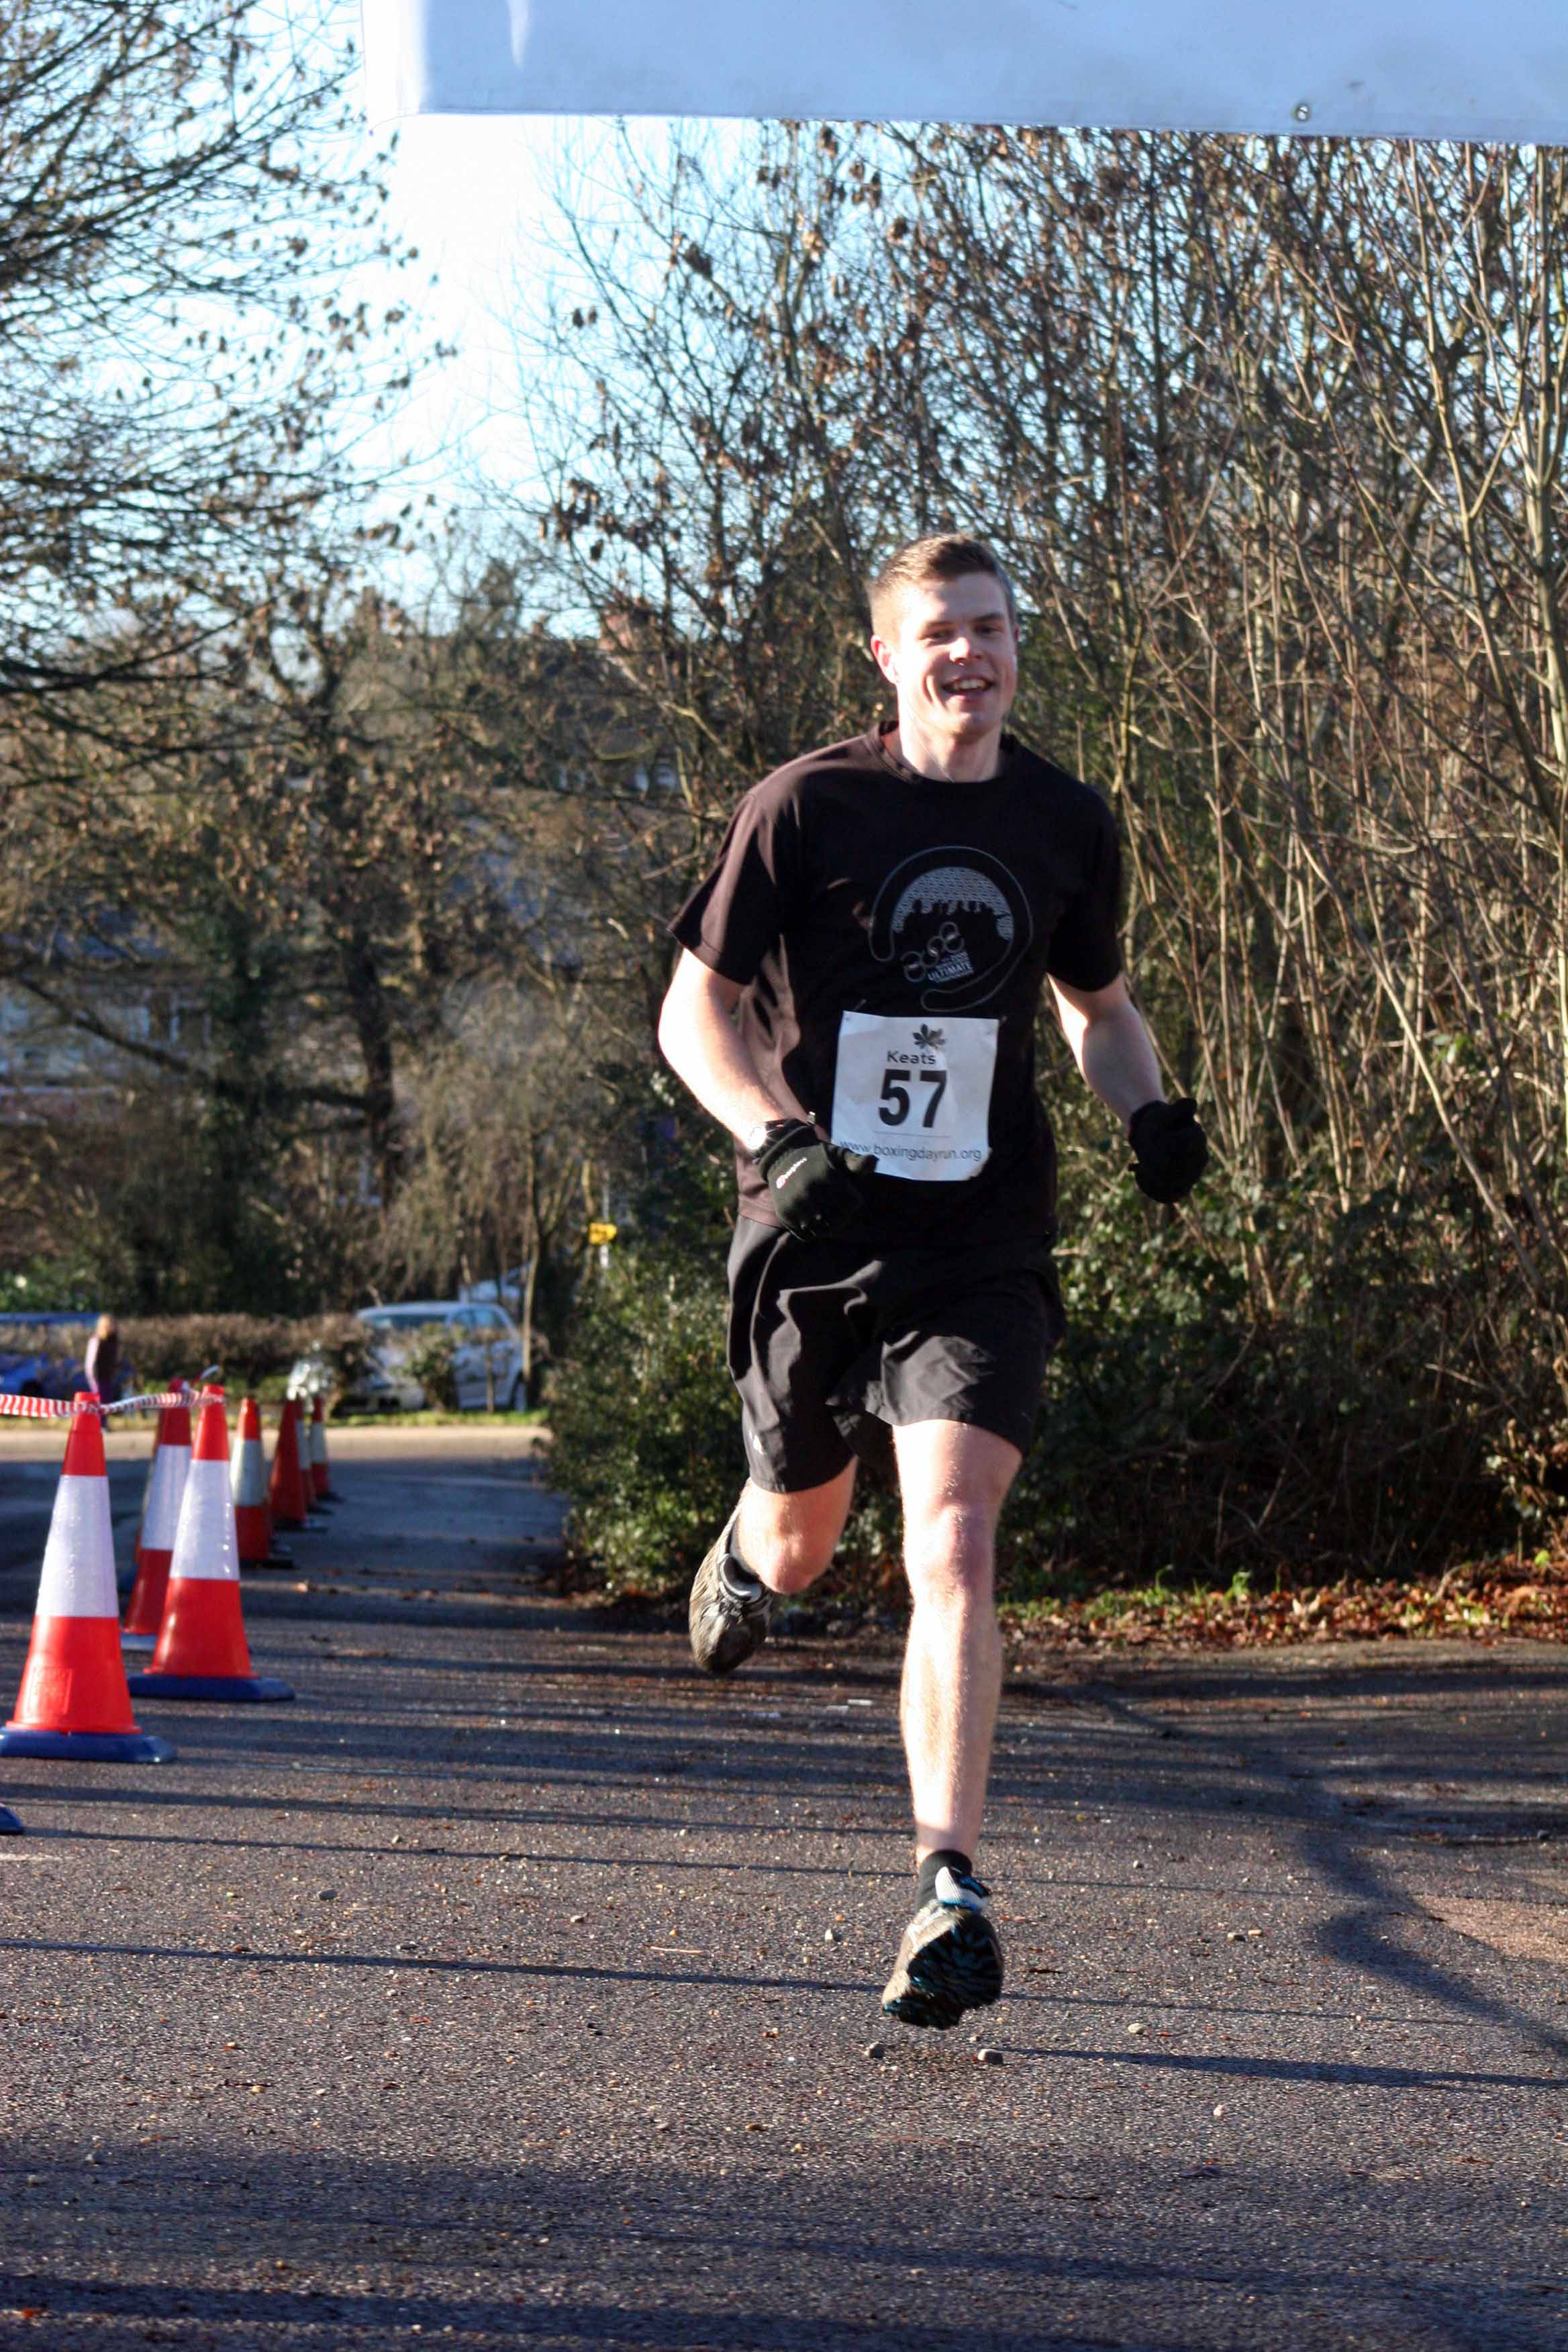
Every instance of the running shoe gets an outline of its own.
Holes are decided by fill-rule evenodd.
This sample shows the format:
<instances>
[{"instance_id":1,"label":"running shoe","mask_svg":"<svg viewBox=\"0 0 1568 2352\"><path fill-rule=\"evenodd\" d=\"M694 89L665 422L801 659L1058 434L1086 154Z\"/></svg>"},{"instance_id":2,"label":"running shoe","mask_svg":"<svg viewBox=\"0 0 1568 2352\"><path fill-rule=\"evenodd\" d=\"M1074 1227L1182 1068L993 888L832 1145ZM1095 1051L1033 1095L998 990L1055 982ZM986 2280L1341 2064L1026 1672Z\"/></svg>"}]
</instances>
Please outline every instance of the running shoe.
<instances>
[{"instance_id":1,"label":"running shoe","mask_svg":"<svg viewBox=\"0 0 1568 2352\"><path fill-rule=\"evenodd\" d=\"M978 1879L943 1867L937 1874L934 1895L920 1907L905 1932L892 1975L883 1993L882 2011L910 2026L951 2030L965 2011L996 2002L1002 1990L1004 1971L1001 1941L986 1910L989 1891Z\"/></svg>"},{"instance_id":2,"label":"running shoe","mask_svg":"<svg viewBox=\"0 0 1568 2352\"><path fill-rule=\"evenodd\" d=\"M696 1571L689 1600L689 1622L692 1653L697 1664L711 1675L723 1676L731 1674L767 1639L774 1594L732 1554L731 1548L738 1507Z\"/></svg>"}]
</instances>

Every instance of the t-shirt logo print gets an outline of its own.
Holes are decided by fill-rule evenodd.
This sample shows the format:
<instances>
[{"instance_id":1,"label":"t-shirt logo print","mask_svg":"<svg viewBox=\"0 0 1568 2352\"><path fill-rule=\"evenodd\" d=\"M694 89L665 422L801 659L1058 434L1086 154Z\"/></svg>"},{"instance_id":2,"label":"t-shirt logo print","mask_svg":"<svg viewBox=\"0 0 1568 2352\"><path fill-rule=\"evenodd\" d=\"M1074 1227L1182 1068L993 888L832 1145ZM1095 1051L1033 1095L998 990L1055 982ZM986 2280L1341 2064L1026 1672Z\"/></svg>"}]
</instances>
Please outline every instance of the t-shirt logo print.
<instances>
[{"instance_id":1,"label":"t-shirt logo print","mask_svg":"<svg viewBox=\"0 0 1568 2352\"><path fill-rule=\"evenodd\" d=\"M905 981L921 991L920 1002L925 1009L952 1009L982 1003L995 994L1033 939L1033 925L1027 899L1016 877L997 858L968 846L951 845L920 853L901 863L882 883L872 912L869 945L879 961L897 961Z\"/></svg>"}]
</instances>

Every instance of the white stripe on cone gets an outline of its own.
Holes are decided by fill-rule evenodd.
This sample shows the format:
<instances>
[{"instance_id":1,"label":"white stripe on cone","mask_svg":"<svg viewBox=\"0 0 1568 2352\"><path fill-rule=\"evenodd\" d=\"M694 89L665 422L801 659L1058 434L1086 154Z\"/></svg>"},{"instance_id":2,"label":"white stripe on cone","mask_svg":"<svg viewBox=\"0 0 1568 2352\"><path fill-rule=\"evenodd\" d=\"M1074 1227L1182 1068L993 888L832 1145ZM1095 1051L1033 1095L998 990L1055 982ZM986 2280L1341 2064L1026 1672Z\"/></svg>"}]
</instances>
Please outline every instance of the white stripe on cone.
<instances>
[{"instance_id":1,"label":"white stripe on cone","mask_svg":"<svg viewBox=\"0 0 1568 2352\"><path fill-rule=\"evenodd\" d=\"M160 1412L143 1486L141 1511L138 1524L137 1549L141 1546L147 1518L158 1454L161 1450L161 1442L163 1416Z\"/></svg>"},{"instance_id":2,"label":"white stripe on cone","mask_svg":"<svg viewBox=\"0 0 1568 2352\"><path fill-rule=\"evenodd\" d=\"M257 1507L267 1505L268 1499L268 1473L263 1445L259 1437L246 1438L237 1435L231 1452L230 1472L233 1501L237 1507Z\"/></svg>"},{"instance_id":3,"label":"white stripe on cone","mask_svg":"<svg viewBox=\"0 0 1568 2352\"><path fill-rule=\"evenodd\" d=\"M160 1446L153 1465L152 1490L149 1496L140 1548L148 1551L172 1551L191 1461L190 1445L164 1444Z\"/></svg>"},{"instance_id":4,"label":"white stripe on cone","mask_svg":"<svg viewBox=\"0 0 1568 2352\"><path fill-rule=\"evenodd\" d=\"M170 1574L173 1579L239 1580L239 1567L233 1498L230 1492L228 1466L223 1460L195 1459L190 1465L174 1541Z\"/></svg>"},{"instance_id":5,"label":"white stripe on cone","mask_svg":"<svg viewBox=\"0 0 1568 2352\"><path fill-rule=\"evenodd\" d=\"M115 1618L119 1615L108 1478L70 1474L60 1478L44 1556L37 1609L37 1617Z\"/></svg>"}]
</instances>

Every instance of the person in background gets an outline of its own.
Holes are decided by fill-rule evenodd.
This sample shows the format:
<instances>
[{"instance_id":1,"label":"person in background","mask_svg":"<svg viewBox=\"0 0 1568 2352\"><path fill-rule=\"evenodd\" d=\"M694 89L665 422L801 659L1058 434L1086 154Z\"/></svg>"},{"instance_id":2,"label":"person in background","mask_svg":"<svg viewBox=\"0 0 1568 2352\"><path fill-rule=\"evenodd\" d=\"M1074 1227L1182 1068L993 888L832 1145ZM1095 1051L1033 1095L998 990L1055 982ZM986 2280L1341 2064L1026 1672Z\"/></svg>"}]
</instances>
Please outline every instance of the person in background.
<instances>
[{"instance_id":1,"label":"person in background","mask_svg":"<svg viewBox=\"0 0 1568 2352\"><path fill-rule=\"evenodd\" d=\"M86 1386L104 1403L113 1402L118 1395L121 1379L121 1343L118 1326L112 1315L104 1312L99 1316L93 1334L88 1343L83 1365Z\"/></svg>"}]
</instances>

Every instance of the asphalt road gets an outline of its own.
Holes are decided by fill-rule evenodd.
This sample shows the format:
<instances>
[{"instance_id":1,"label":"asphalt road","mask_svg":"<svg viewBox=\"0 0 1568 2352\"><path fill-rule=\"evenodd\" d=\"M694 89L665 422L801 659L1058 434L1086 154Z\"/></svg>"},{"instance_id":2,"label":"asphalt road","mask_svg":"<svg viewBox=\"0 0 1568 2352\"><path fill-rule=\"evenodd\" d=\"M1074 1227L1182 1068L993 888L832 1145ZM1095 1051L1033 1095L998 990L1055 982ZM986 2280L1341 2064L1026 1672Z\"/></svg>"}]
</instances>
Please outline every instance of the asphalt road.
<instances>
[{"instance_id":1,"label":"asphalt road","mask_svg":"<svg viewBox=\"0 0 1568 2352\"><path fill-rule=\"evenodd\" d=\"M0 1611L7 1614L30 1612L37 1591L37 1577L58 1484L58 1462L6 1459L0 1455ZM111 1513L115 1527L118 1554L130 1559L140 1515L146 1465L130 1460L117 1460L109 1465Z\"/></svg>"},{"instance_id":2,"label":"asphalt road","mask_svg":"<svg viewBox=\"0 0 1568 2352\"><path fill-rule=\"evenodd\" d=\"M246 1600L257 1666L297 1684L292 1708L141 1709L181 1750L161 1769L0 1764L30 1835L0 1843L0 2346L467 2346L750 2347L1552 2347L1568 2345L1568 1903L1564 1660L1541 1646L1321 1649L1194 1661L1077 1658L1008 1694L985 1868L997 1889L1011 1983L985 2030L1003 2063L979 2064L972 2042L885 2027L875 2002L910 1903L892 1652L878 1640L778 1642L731 1687L697 1681L679 1639L546 1595L537 1579L557 1520L531 1458L497 1453L414 1458L338 1464L345 1502L325 1535L297 1540L298 1573L250 1580ZM0 1681L14 1690L26 1623L0 1619Z\"/></svg>"}]
</instances>

